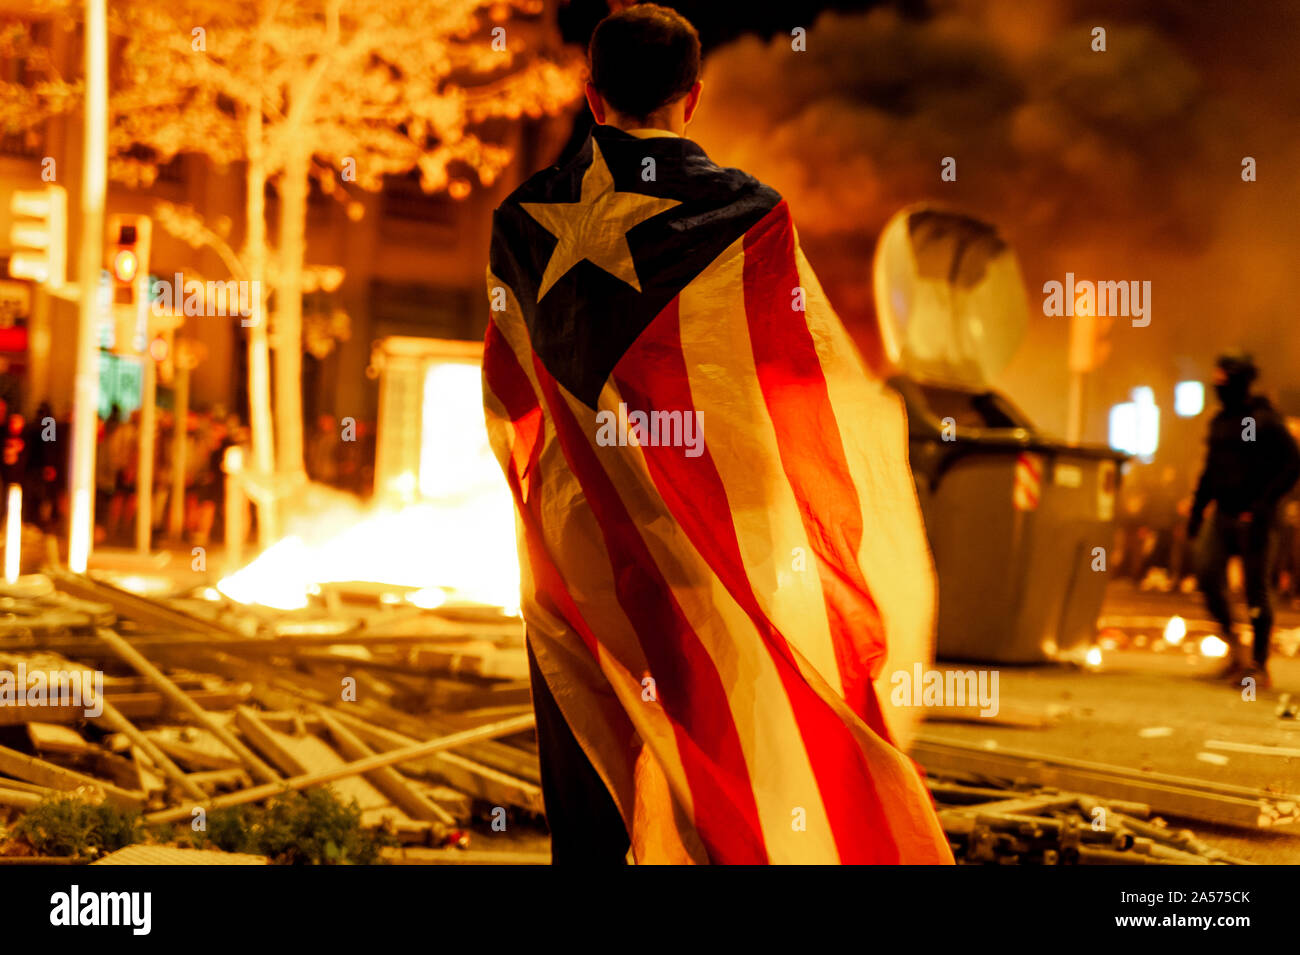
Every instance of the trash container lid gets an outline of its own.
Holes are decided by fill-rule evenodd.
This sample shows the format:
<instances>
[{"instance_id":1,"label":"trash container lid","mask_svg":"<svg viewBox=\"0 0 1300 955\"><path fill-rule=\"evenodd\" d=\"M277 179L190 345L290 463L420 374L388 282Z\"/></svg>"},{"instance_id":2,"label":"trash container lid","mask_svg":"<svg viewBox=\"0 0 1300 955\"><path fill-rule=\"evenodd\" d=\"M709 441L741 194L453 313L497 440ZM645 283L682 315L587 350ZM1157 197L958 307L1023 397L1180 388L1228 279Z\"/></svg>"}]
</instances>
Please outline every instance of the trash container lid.
<instances>
[{"instance_id":1,"label":"trash container lid","mask_svg":"<svg viewBox=\"0 0 1300 955\"><path fill-rule=\"evenodd\" d=\"M886 358L901 371L916 379L983 389L1005 368L1024 339L1028 323L1028 298L1015 254L992 225L960 213L925 204L905 208L891 218L880 235L874 260L873 279L877 319Z\"/></svg>"}]
</instances>

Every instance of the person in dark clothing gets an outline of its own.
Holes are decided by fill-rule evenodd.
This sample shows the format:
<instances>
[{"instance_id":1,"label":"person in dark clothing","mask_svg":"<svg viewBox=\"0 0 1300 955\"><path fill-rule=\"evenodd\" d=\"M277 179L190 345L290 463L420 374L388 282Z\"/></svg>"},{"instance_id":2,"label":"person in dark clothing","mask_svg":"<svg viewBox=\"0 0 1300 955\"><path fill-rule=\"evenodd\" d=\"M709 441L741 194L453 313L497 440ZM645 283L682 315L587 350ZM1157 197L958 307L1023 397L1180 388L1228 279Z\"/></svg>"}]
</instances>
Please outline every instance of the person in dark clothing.
<instances>
[{"instance_id":1,"label":"person in dark clothing","mask_svg":"<svg viewBox=\"0 0 1300 955\"><path fill-rule=\"evenodd\" d=\"M1280 416L1267 399L1249 391L1258 371L1250 355L1231 353L1217 359L1214 383L1222 408L1211 421L1207 441L1207 459L1195 492L1188 527L1189 539L1199 536L1207 507L1214 503L1214 513L1198 544L1198 581L1209 612L1220 625L1233 651L1223 674L1235 681L1251 675L1262 688L1270 684L1267 665L1273 619L1269 595L1269 566L1274 547L1278 503L1300 477L1300 452ZM1247 662L1232 635L1231 614L1225 594L1227 560L1234 554L1241 556L1253 636L1253 662Z\"/></svg>"},{"instance_id":2,"label":"person in dark clothing","mask_svg":"<svg viewBox=\"0 0 1300 955\"><path fill-rule=\"evenodd\" d=\"M24 508L28 521L48 532L60 525L59 500L60 476L63 469L65 443L58 442L59 432L50 404L43 400L38 407L34 418L27 427L25 441L28 453L26 471L24 478Z\"/></svg>"},{"instance_id":3,"label":"person in dark clothing","mask_svg":"<svg viewBox=\"0 0 1300 955\"><path fill-rule=\"evenodd\" d=\"M531 645L526 644L539 747L541 785L547 823L552 837L552 864L623 865L631 842L620 812L599 774L584 752L548 687L535 658Z\"/></svg>"}]
</instances>

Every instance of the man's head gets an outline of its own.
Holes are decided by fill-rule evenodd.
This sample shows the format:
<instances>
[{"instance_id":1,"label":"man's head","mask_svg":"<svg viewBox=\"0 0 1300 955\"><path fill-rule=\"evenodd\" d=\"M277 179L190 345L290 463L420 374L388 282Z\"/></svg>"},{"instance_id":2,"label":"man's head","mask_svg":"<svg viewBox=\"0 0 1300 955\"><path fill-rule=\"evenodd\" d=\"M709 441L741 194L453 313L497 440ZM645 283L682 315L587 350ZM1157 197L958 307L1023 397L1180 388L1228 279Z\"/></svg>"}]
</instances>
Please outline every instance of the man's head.
<instances>
[{"instance_id":1,"label":"man's head","mask_svg":"<svg viewBox=\"0 0 1300 955\"><path fill-rule=\"evenodd\" d=\"M1221 403L1229 407L1239 406L1245 402L1249 394L1250 388L1258 373L1252 356L1243 352L1230 352L1217 357L1214 377L1214 386Z\"/></svg>"},{"instance_id":2,"label":"man's head","mask_svg":"<svg viewBox=\"0 0 1300 955\"><path fill-rule=\"evenodd\" d=\"M695 28L676 11L654 4L639 4L602 19L593 34L589 49L591 80L587 86L587 97L596 121L626 129L649 127L664 128L680 134L696 109L700 93L700 42Z\"/></svg>"}]
</instances>

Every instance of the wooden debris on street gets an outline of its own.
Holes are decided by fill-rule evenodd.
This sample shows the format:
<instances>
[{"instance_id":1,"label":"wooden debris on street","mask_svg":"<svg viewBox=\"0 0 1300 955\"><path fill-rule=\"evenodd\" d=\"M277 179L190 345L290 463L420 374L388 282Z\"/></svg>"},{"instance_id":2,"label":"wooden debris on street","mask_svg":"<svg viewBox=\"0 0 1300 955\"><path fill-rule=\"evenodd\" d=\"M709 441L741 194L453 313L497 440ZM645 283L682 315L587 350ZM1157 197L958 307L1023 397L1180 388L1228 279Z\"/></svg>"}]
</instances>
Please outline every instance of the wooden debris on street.
<instances>
[{"instance_id":1,"label":"wooden debris on street","mask_svg":"<svg viewBox=\"0 0 1300 955\"><path fill-rule=\"evenodd\" d=\"M1127 865L1187 865L1240 864L1235 859L1198 841L1189 831L1169 828L1162 820L1152 819L1150 807L1139 803L1111 802L1091 796L1042 787L1016 788L985 777L961 773L945 774L934 770L926 779L958 864Z\"/></svg>"},{"instance_id":2,"label":"wooden debris on street","mask_svg":"<svg viewBox=\"0 0 1300 955\"><path fill-rule=\"evenodd\" d=\"M262 803L287 791L329 785L344 803L355 800L363 826L383 828L404 846L385 855L402 864L462 864L548 861L545 853L517 851L517 842L467 850L470 826L508 812L519 814L544 846L541 795L521 623L484 612L430 611L384 601L350 587L338 589L321 613L282 613L220 600L144 597L95 576L55 570L6 595L0 618L0 671L40 674L43 682L70 671L97 677L101 691L95 703L52 697L37 704L0 698L0 727L22 728L0 748L0 827L50 798L67 793L143 812L146 822L185 826L199 806L209 810ZM237 864L233 854L141 843L112 854L98 864ZM0 863L17 859L0 848Z\"/></svg>"},{"instance_id":3,"label":"wooden debris on street","mask_svg":"<svg viewBox=\"0 0 1300 955\"><path fill-rule=\"evenodd\" d=\"M1300 833L1300 794L1267 792L1249 787L1039 754L988 749L924 734L914 743L910 754L930 773L970 773L983 778L1011 780L1022 784L1089 793L1098 798L1121 800L1148 805L1153 812L1219 825Z\"/></svg>"}]
</instances>

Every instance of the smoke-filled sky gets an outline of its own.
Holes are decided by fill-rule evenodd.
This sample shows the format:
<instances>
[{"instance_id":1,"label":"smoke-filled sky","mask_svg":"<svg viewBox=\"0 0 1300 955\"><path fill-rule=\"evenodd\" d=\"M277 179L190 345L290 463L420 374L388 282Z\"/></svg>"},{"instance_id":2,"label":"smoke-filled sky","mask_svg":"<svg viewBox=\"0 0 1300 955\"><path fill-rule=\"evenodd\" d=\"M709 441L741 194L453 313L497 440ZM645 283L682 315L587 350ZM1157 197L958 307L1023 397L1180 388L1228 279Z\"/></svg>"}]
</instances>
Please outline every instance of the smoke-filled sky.
<instances>
[{"instance_id":1,"label":"smoke-filled sky","mask_svg":"<svg viewBox=\"0 0 1300 955\"><path fill-rule=\"evenodd\" d=\"M930 16L907 18L887 7L860 14L826 13L808 25L806 52L793 52L788 36L748 37L714 51L705 62L705 99L689 133L720 163L740 166L782 191L790 202L810 258L848 322L870 321L870 255L881 226L896 209L922 199L939 200L992 221L1019 253L1032 307L1028 339L1000 382L1044 428L1064 430L1066 319L1041 315L1043 282L1074 272L1078 279L1152 281L1152 322L1146 329L1115 323L1112 356L1089 380L1087 438L1104 440L1105 410L1139 384L1150 384L1167 407L1174 380L1207 374L1216 350L1243 344L1262 358L1264 387L1281 395L1290 412L1300 413L1300 311L1296 307L1300 240L1300 4L1264 0L1103 2L1076 0L933 0ZM957 182L940 182L940 161L947 155L957 159ZM1256 158L1258 182L1241 181L1242 158ZM1092 29L1106 28L1106 52L1092 51Z\"/></svg>"}]
</instances>

